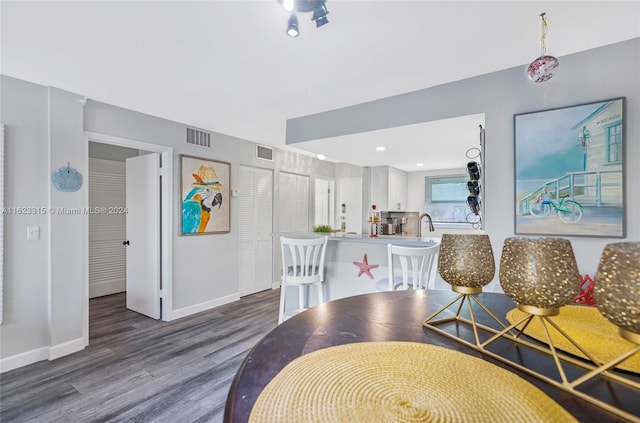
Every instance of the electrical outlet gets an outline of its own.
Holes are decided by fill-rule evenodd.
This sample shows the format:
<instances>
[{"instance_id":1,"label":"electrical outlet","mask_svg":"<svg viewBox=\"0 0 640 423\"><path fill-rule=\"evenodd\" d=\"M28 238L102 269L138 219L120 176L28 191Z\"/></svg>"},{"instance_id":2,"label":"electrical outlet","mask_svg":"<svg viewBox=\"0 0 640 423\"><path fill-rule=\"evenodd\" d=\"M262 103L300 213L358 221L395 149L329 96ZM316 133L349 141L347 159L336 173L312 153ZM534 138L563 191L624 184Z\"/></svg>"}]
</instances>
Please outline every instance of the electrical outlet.
<instances>
[{"instance_id":1,"label":"electrical outlet","mask_svg":"<svg viewBox=\"0 0 640 423\"><path fill-rule=\"evenodd\" d=\"M39 226L30 226L28 227L27 228L27 240L39 240L40 238L40 230Z\"/></svg>"}]
</instances>

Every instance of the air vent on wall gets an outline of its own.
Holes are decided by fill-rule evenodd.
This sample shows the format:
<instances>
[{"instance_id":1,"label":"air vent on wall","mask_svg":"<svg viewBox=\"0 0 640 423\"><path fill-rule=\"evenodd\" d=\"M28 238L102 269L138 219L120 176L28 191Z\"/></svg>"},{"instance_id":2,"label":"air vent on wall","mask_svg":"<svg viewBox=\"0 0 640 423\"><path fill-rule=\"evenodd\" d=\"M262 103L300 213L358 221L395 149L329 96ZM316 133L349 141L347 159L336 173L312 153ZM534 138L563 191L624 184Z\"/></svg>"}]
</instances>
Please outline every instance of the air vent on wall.
<instances>
[{"instance_id":1,"label":"air vent on wall","mask_svg":"<svg viewBox=\"0 0 640 423\"><path fill-rule=\"evenodd\" d=\"M191 128L187 128L187 136L186 140L187 144L210 148L211 146L211 134L203 131Z\"/></svg>"},{"instance_id":2,"label":"air vent on wall","mask_svg":"<svg viewBox=\"0 0 640 423\"><path fill-rule=\"evenodd\" d=\"M266 160L273 161L273 149L271 148L266 147L258 145L256 149L256 156L257 158Z\"/></svg>"}]
</instances>

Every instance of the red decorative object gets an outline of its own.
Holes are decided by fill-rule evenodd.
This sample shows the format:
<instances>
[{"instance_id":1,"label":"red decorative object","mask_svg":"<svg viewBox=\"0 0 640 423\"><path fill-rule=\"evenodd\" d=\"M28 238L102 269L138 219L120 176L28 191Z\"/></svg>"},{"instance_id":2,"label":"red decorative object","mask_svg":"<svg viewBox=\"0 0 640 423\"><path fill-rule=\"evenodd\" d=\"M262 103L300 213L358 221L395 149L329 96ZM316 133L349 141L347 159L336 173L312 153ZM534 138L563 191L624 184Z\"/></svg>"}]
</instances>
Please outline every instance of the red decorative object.
<instances>
[{"instance_id":1,"label":"red decorative object","mask_svg":"<svg viewBox=\"0 0 640 423\"><path fill-rule=\"evenodd\" d=\"M529 66L527 70L528 78L537 83L544 82L552 78L556 72L559 65L558 59L552 56L548 55L544 55L534 60Z\"/></svg>"},{"instance_id":2,"label":"red decorative object","mask_svg":"<svg viewBox=\"0 0 640 423\"><path fill-rule=\"evenodd\" d=\"M367 274L371 279L374 279L374 276L372 275L370 270L379 267L379 265L372 265L368 264L367 258L367 254L364 254L363 261L361 262L353 262L353 264L359 267L359 272L357 276L359 277L363 274Z\"/></svg>"},{"instance_id":3,"label":"red decorative object","mask_svg":"<svg viewBox=\"0 0 640 423\"><path fill-rule=\"evenodd\" d=\"M527 72L528 77L534 82L539 83L544 82L552 78L556 72L559 65L559 61L556 57L546 54L546 43L545 41L548 28L544 12L540 15L542 20L541 41L541 55L533 61L528 67Z\"/></svg>"},{"instance_id":4,"label":"red decorative object","mask_svg":"<svg viewBox=\"0 0 640 423\"><path fill-rule=\"evenodd\" d=\"M586 276L581 277L580 288L579 294L574 301L575 303L584 305L595 306L595 300L593 295L594 287L594 280L588 275L584 275Z\"/></svg>"}]
</instances>

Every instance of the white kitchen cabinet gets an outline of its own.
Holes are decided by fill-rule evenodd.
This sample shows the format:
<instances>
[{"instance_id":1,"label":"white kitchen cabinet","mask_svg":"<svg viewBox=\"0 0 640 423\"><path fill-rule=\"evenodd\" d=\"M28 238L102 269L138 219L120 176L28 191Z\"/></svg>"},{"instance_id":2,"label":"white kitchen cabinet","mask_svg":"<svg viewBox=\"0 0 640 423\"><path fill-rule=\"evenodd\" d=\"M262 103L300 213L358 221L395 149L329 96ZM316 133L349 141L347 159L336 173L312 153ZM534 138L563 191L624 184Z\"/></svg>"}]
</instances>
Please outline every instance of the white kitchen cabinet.
<instances>
[{"instance_id":1,"label":"white kitchen cabinet","mask_svg":"<svg viewBox=\"0 0 640 423\"><path fill-rule=\"evenodd\" d=\"M375 204L379 210L384 211L406 210L407 204L407 173L401 170L388 166L370 167L370 196L371 204Z\"/></svg>"},{"instance_id":2,"label":"white kitchen cabinet","mask_svg":"<svg viewBox=\"0 0 640 423\"><path fill-rule=\"evenodd\" d=\"M407 173L398 169L392 167L388 167L389 172L388 201L388 210L399 210L403 211L407 209Z\"/></svg>"}]
</instances>

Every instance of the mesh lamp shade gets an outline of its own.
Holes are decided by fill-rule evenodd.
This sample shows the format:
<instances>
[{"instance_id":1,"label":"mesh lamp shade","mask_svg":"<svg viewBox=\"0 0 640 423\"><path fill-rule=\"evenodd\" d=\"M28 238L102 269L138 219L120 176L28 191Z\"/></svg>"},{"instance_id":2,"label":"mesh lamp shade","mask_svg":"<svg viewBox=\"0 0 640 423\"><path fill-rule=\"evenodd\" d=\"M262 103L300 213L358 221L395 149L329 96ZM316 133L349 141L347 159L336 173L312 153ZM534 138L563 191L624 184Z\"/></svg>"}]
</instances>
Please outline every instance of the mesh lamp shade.
<instances>
[{"instance_id":1,"label":"mesh lamp shade","mask_svg":"<svg viewBox=\"0 0 640 423\"><path fill-rule=\"evenodd\" d=\"M438 270L442 278L451 285L453 291L464 294L474 294L482 292L482 288L492 280L495 274L495 261L489 236L481 234L460 235L456 234L443 234L440 246L438 262Z\"/></svg>"},{"instance_id":2,"label":"mesh lamp shade","mask_svg":"<svg viewBox=\"0 0 640 423\"><path fill-rule=\"evenodd\" d=\"M506 295L515 301L519 310L536 315L553 315L558 314L559 308L573 301L579 293L580 277L572 247L569 240L558 238L540 238L534 239L513 237L505 240L501 258L499 275L500 283Z\"/></svg>"},{"instance_id":3,"label":"mesh lamp shade","mask_svg":"<svg viewBox=\"0 0 640 423\"><path fill-rule=\"evenodd\" d=\"M640 242L622 242L605 245L594 280L594 294L597 306L602 315L619 328L621 336L640 345Z\"/></svg>"}]
</instances>

